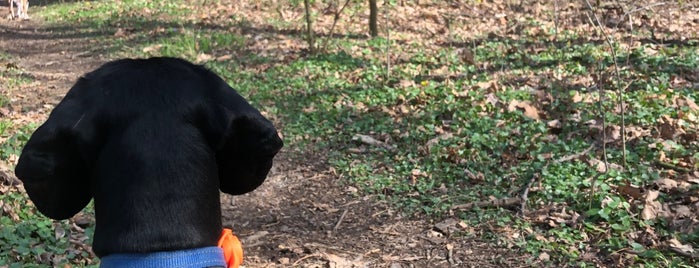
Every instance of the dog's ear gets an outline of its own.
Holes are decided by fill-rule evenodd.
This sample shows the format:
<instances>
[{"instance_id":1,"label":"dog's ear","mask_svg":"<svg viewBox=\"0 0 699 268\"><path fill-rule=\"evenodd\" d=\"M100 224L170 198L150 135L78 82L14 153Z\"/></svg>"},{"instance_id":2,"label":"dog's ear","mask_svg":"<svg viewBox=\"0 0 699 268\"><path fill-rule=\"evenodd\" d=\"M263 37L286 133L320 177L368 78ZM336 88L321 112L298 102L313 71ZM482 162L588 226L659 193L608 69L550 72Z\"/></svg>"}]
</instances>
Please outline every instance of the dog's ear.
<instances>
[{"instance_id":1,"label":"dog's ear","mask_svg":"<svg viewBox=\"0 0 699 268\"><path fill-rule=\"evenodd\" d=\"M262 184L272 166L273 158L279 151L283 145L282 141L279 137L276 130L269 121L256 111L253 113L247 113L237 116L232 120L223 145L217 152L217 162L219 170L220 189L224 192L235 195L243 194L252 191Z\"/></svg>"},{"instance_id":2,"label":"dog's ear","mask_svg":"<svg viewBox=\"0 0 699 268\"><path fill-rule=\"evenodd\" d=\"M17 177L22 181L29 196L41 213L53 219L68 219L84 208L91 199L89 178L88 178L89 168L85 162L84 152L80 148L94 138L94 128L91 124L90 115L79 98L73 93L78 90L74 87L54 109L46 122L33 133L23 150L15 170Z\"/></svg>"},{"instance_id":3,"label":"dog's ear","mask_svg":"<svg viewBox=\"0 0 699 268\"><path fill-rule=\"evenodd\" d=\"M255 189L263 183L272 165L273 158L282 147L283 143L272 123L231 88L226 85L221 87L220 95L217 99L218 104L215 108L208 105L206 119L208 131L205 135L214 149L216 154L220 187L221 192L236 195L247 193Z\"/></svg>"}]
</instances>

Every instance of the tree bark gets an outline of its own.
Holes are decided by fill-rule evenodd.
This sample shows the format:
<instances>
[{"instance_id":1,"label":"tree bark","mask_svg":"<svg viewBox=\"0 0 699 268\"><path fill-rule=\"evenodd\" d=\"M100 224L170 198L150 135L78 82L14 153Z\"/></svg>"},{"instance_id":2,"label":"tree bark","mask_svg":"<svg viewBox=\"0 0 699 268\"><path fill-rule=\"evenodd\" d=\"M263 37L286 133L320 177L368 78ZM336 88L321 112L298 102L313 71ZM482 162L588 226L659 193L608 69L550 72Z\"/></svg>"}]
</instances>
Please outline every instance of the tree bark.
<instances>
[{"instance_id":1,"label":"tree bark","mask_svg":"<svg viewBox=\"0 0 699 268\"><path fill-rule=\"evenodd\" d=\"M370 34L373 38L378 36L377 17L378 13L377 1L375 0L369 0L370 11L369 20L369 26Z\"/></svg>"},{"instance_id":2,"label":"tree bark","mask_svg":"<svg viewBox=\"0 0 699 268\"><path fill-rule=\"evenodd\" d=\"M313 54L315 53L315 41L314 34L312 26L312 21L310 7L310 0L304 0L305 13L306 21L306 28L307 40L309 47L310 53Z\"/></svg>"}]
</instances>

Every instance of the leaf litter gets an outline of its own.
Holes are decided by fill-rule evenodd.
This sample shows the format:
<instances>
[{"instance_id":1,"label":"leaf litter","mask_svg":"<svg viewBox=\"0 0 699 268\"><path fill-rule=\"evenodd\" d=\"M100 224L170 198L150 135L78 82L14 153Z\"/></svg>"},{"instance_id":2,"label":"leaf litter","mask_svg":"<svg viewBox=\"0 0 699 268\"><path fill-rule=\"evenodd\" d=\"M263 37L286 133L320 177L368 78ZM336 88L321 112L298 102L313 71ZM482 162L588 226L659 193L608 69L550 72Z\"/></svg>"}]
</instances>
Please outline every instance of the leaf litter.
<instances>
[{"instance_id":1,"label":"leaf litter","mask_svg":"<svg viewBox=\"0 0 699 268\"><path fill-rule=\"evenodd\" d=\"M479 235L483 226L470 226L452 217L434 224L425 219L406 219L390 206L345 190L335 185L340 176L324 165L321 156L299 163L290 155L283 155L264 187L248 197L232 200L224 196L225 223L234 227L249 246L249 267L289 266L314 267L409 267L471 265L491 267L521 263L523 252L513 253L507 249L474 239L466 239L452 234ZM659 150L659 156L653 168L660 169L661 178L647 185L621 185L616 189L633 205L632 210L646 220L664 218L668 225L682 233L695 233L699 224L699 194L696 190L699 179L696 158L677 156L674 143L697 144L699 108L693 99L678 96L667 104L680 110L677 117L663 115L655 126L625 126L630 138L644 138L656 141L650 149ZM418 40L422 44L418 48L396 47L391 60L407 59L419 50L436 50L436 46L455 43L451 36L483 36L517 40L528 36L545 37L554 42L557 36L535 27L527 29L524 19L534 17L545 27L554 28L550 5L538 3L512 7L508 1L489 1L471 5L432 4L391 6L390 27L396 40ZM85 50L68 44L76 41L54 36L58 41L50 44L61 50L38 54L14 51L8 52L24 56L19 63L7 62L6 68L22 67L35 74L38 83L2 91L13 100L11 106L0 111L3 116L18 124L41 122L72 80L104 60L100 58L90 60L77 56ZM307 48L304 41L290 34L275 33L272 21L287 21L293 28L303 24L302 8L294 7L279 9L267 2L259 3L241 1L237 3L214 2L206 9L195 8L190 21L215 24L232 16L246 16L249 24L263 30L242 27L239 32L247 36L246 52L278 58L281 65L294 59ZM631 16L629 26L625 24L627 17L617 9L608 6L603 10L605 25L615 30L610 34L618 40L628 37L627 31L653 28L655 34L678 40L695 39L699 18L696 8L668 8L665 16ZM494 95L488 95L487 104L512 111L517 110L532 120L546 120L549 129L559 129L562 123L557 116L542 108L547 98L535 98L531 101L512 100L505 105ZM586 35L592 34L590 41L602 39L585 21L581 5L574 3L560 3L557 27ZM565 204L550 204L527 215L526 219L553 227L580 223L579 212L566 210ZM662 238L650 226L634 236L650 238L648 245L662 245L680 254L696 258L696 247L673 238ZM588 124L589 135L602 143L617 144L621 142L621 127L613 124L603 128L599 121ZM360 11L343 17L334 32L363 34L368 12ZM90 216L82 215L73 219L70 234L84 234L70 239L74 242L71 252L90 251L83 229ZM464 62L483 70L491 69L490 62L480 62L466 43L454 51ZM582 78L574 89L572 103L594 103L595 95L580 89L590 85L589 79ZM0 192L22 191L8 173L11 169L3 167L0 171ZM674 86L690 85L699 89L699 73L694 69L673 80ZM228 51L197 54L197 62L224 61L233 57ZM16 23L2 21L11 26L10 34L35 31L51 37L51 31L38 24L21 30ZM320 12L313 27L320 34L327 33L333 17ZM377 147L392 148L386 143L368 135L356 134L358 142ZM588 157L587 164L600 172L607 172L607 166L600 160ZM473 86L478 89L499 91L498 80ZM443 68L435 75L446 78L460 76L458 72ZM452 137L448 132L430 140L426 146L430 151L432 144ZM134 31L129 28L117 28L114 37L127 37ZM514 239L520 236L515 230L503 228L497 231ZM22 47L13 38L1 40L3 47ZM533 257L542 262L550 261L551 255L544 251ZM591 248L581 257L595 262L596 250ZM0 204L3 212L16 218L10 204ZM143 53L156 53L162 47L156 45L143 48ZM410 108L402 107L394 114L398 117L410 112ZM347 52L360 57L366 52L359 48ZM401 87L415 87L414 81L400 81ZM64 237L68 230L56 228L56 236ZM518 77L505 71L497 71L503 77ZM32 42L30 46L50 46L49 43ZM453 93L458 97L468 97L465 91ZM59 54L77 55L69 61ZM338 75L351 77L360 70ZM152 10L145 10L135 16L151 14ZM457 28L449 27L458 21L464 26ZM538 81L537 77L526 77L524 81ZM622 166L608 165L610 169L621 170ZM322 9L320 1L316 1L313 8ZM538 240L552 240L535 233ZM52 66L68 67L66 72ZM418 169L415 176L424 176ZM483 174L471 174L475 179ZM7 166L15 163L9 158ZM649 45L646 50L657 49ZM495 255L504 259L494 260Z\"/></svg>"}]
</instances>

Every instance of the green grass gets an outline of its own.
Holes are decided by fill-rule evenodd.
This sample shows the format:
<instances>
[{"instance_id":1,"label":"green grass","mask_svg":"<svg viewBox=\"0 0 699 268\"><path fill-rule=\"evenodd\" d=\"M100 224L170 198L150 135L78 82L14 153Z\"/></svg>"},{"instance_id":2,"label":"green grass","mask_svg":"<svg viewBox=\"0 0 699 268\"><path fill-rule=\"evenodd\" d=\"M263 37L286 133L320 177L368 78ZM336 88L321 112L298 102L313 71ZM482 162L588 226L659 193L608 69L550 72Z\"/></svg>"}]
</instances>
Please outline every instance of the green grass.
<instances>
[{"instance_id":1,"label":"green grass","mask_svg":"<svg viewBox=\"0 0 699 268\"><path fill-rule=\"evenodd\" d=\"M647 267L689 267L697 263L637 238L649 227L661 238L676 238L695 247L699 246L699 234L675 232L664 220L643 221L639 215L641 207L615 189L626 184L646 185L668 173L653 165L662 153L677 164L681 161L699 163L699 146L696 140L678 140L668 147L656 146L655 132L628 142L626 169L601 173L584 160L555 161L585 151L593 142L589 120L599 120L602 115L597 102L574 101L577 93L598 100L598 89L574 80L602 70L610 74L614 60L605 44L588 43L575 33L563 31L557 45L533 35L517 40L503 38L481 39L472 49L477 66L465 63L448 47L426 50L416 43L392 46L393 53L409 55L407 61L393 66L391 77L387 78L382 55L387 40L331 40L332 50L320 55L301 57L286 64L272 64L264 72L245 66L271 63L273 59L241 52L248 40L234 29L248 22L235 18L222 28L203 24L188 16L188 8L181 1L95 1L52 5L38 13L52 23L78 25L77 32L98 34L97 41L110 47L104 51L116 57L158 55L183 57L195 61L202 53L215 56L234 55L230 60L208 61L205 65L221 75L252 102L277 120L289 147L326 153L329 163L347 179L343 183L355 185L365 194L374 193L391 202L409 215L435 218L455 214L474 226L509 226L525 234L512 239L519 249L537 255L547 251L553 262L586 267L594 265L582 256L590 252L605 257L626 248L640 252L628 262ZM673 107L673 100L684 97L699 102L699 93L693 88L672 86L674 77L699 67L699 54L696 43L684 47L668 46L649 54L649 47L642 46L626 51L619 49L616 61L626 65L619 74L626 91L623 97L628 106L626 125L654 131L663 115L674 119L698 115L696 111ZM36 243L44 243L51 252L67 248L66 241L51 236L52 224L24 204L23 196L14 193L2 196L4 202L12 202L21 219L0 218L5 227L0 239L8 248L0 251L0 258L9 263L32 263L37 260ZM502 208L481 208L465 211L452 208L459 205L485 200L517 197L533 177L538 185L529 195L529 210L548 207L579 214L580 222L559 224L555 227L529 218L520 218L514 211ZM18 152L32 127L21 128L13 135L0 125L1 134L11 136L0 150L2 160ZM535 120L507 107L513 101L542 102L532 86L549 97L537 108L544 118ZM616 92L610 89L615 79L606 77L605 101L602 107L609 125L619 125L621 118L615 110ZM352 140L355 134L370 135L393 146L394 150L365 145ZM620 144L614 141L606 146L610 163L622 165ZM126 41L115 41L111 31L118 28L139 30L126 36ZM86 256L67 255L62 263L82 263ZM602 159L601 150L595 149L580 157ZM548 127L547 122L556 119L563 123L559 130ZM685 121L687 128L696 132L697 122ZM498 89L483 87L486 82L497 82ZM535 80L530 83L515 81L519 76ZM485 238L506 239L487 231ZM670 200L676 197L664 192L660 200ZM542 27L532 21L528 29ZM141 15L146 8L149 16Z\"/></svg>"},{"instance_id":2,"label":"green grass","mask_svg":"<svg viewBox=\"0 0 699 268\"><path fill-rule=\"evenodd\" d=\"M2 195L0 199L4 204L5 208L11 210L16 219L11 216L3 215L0 219L0 223L3 227L0 231L0 252L2 252L0 260L0 266L11 267L29 267L25 265L36 265L43 259L44 266L52 259L66 263L75 259L85 259L91 257L88 251L72 249L69 239L71 225L66 221L55 222L38 213L35 209L27 205L27 200L25 194L18 192L10 192ZM80 262L72 262L78 264L85 264Z\"/></svg>"},{"instance_id":3,"label":"green grass","mask_svg":"<svg viewBox=\"0 0 699 268\"><path fill-rule=\"evenodd\" d=\"M26 73L9 59L11 59L11 56L0 53L0 64L4 65L0 67L0 83L2 83L5 89L14 88L24 84L27 84L35 80L34 78ZM7 96L0 95L0 107L4 107L10 103L10 101Z\"/></svg>"}]
</instances>

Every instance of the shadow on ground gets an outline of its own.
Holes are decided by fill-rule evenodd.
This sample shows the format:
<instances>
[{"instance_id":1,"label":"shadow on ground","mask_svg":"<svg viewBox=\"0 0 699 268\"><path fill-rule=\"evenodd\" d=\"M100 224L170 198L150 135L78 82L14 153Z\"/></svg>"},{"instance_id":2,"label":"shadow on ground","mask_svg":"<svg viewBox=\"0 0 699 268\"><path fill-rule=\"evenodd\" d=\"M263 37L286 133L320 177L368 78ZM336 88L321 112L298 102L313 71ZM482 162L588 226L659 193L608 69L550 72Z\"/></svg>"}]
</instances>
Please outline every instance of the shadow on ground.
<instances>
[{"instance_id":1,"label":"shadow on ground","mask_svg":"<svg viewBox=\"0 0 699 268\"><path fill-rule=\"evenodd\" d=\"M343 186L343 182L325 162L324 156L327 152L304 151L300 148L286 148L277 158L268 180L259 190L247 195L236 197L224 196L224 224L233 227L243 241L246 251L247 267L396 267L444 267L459 266L506 267L520 263L524 257L521 253L492 245L475 238L474 234L465 234L456 227L460 221L452 219L437 223L422 219L409 219L392 209L388 203L373 196L359 196L354 188ZM76 79L81 75L110 60L107 54L112 48L97 39L110 35L111 30L91 31L89 27L77 27L45 25L38 21L14 21L0 20L0 46L33 81L27 85L2 93L10 97L13 109L23 112L49 113L46 104L56 104Z\"/></svg>"}]
</instances>

